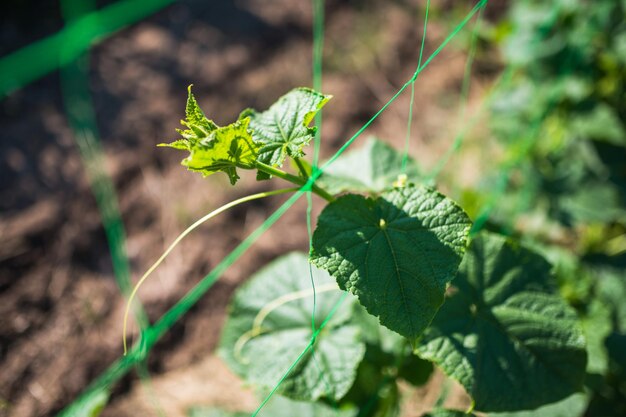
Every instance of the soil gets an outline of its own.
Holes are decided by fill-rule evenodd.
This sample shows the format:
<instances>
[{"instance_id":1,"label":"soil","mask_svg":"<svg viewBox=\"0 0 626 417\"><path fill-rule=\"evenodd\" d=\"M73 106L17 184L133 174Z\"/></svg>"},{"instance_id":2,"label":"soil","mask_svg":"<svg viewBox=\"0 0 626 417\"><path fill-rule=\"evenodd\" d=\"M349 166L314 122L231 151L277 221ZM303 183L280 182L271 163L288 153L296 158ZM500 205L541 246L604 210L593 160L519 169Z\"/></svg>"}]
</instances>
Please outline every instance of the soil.
<instances>
[{"instance_id":1,"label":"soil","mask_svg":"<svg viewBox=\"0 0 626 417\"><path fill-rule=\"evenodd\" d=\"M87 68L106 169L116 190L127 237L127 251L134 281L144 272L183 229L205 213L239 196L285 186L278 180L260 183L246 173L236 188L230 188L226 176L219 174L203 179L178 165L183 154L154 145L172 139L184 110L187 85L194 83L194 92L205 112L219 124L230 123L244 107L266 108L279 96L295 86L310 85L312 14L309 3L284 0L201 1L183 0L107 38L91 49ZM107 240L86 171L66 116L59 74L54 72L0 101L0 339L0 416L54 416L122 353L121 332L125 303L115 282ZM305 201L300 201L216 282L202 300L154 348L147 363L152 380L146 387L133 372L118 382L103 416L183 416L188 406L213 404L228 408L253 409L257 401L214 355L229 298L238 285L265 263L291 250L307 250ZM423 23L413 1L328 1L326 8L326 44L323 92L335 95L324 112L322 157L327 157L342 144L412 75L418 56ZM151 321L155 321L286 199L275 197L231 209L189 236L142 288L139 295ZM465 62L463 42L449 46L417 80L411 152L425 167L431 166L453 140L459 93ZM63 27L55 2L43 2L49 13L39 26L18 23L28 15L19 10L9 15L19 22L1 32L14 50ZM405 134L409 94L402 95L368 131L401 149ZM436 400L442 376L409 401L405 416L416 416ZM454 24L440 18L429 25L425 56L430 56ZM475 77L470 104L476 101L490 77ZM463 406L465 398L453 395L452 400ZM315 214L322 208L322 201L315 200Z\"/></svg>"}]
</instances>

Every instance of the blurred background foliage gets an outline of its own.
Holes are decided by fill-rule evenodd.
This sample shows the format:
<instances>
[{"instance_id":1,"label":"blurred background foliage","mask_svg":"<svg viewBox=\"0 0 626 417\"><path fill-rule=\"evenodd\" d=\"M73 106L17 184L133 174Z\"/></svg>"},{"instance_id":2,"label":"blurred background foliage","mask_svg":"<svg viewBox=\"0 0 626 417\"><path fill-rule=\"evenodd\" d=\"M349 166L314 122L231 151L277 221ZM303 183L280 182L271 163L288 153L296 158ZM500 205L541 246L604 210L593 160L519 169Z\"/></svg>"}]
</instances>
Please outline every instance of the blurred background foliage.
<instances>
[{"instance_id":1,"label":"blurred background foliage","mask_svg":"<svg viewBox=\"0 0 626 417\"><path fill-rule=\"evenodd\" d=\"M559 0L555 1L518 1L511 4L505 18L485 27L482 33L484 43L498 45L505 68L505 77L489 104L489 125L502 150L498 174L484 177L482 187L463 193L469 207L485 207L490 199L499 199L486 222L488 228L517 236L546 255L553 263L563 296L578 310L587 333L589 356L587 390L590 402L584 416L626 415L626 313L626 19L626 2L611 0Z\"/></svg>"}]
</instances>

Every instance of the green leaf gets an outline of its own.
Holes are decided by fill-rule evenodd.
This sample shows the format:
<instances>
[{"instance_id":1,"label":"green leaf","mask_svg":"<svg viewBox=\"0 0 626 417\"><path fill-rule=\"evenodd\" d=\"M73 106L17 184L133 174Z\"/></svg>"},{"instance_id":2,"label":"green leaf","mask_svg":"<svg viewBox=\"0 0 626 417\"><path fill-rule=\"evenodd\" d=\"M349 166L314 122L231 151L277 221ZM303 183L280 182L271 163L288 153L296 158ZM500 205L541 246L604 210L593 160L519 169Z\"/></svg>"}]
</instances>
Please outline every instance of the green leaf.
<instances>
[{"instance_id":1,"label":"green leaf","mask_svg":"<svg viewBox=\"0 0 626 417\"><path fill-rule=\"evenodd\" d=\"M207 119L204 113L198 104L196 100L191 91L192 84L188 86L188 97L185 110L186 116L186 120L185 124L198 127L202 127L209 131L217 129L217 126L213 122Z\"/></svg>"},{"instance_id":2,"label":"green leaf","mask_svg":"<svg viewBox=\"0 0 626 417\"><path fill-rule=\"evenodd\" d=\"M570 396L565 399L558 402L546 405L533 410L512 412L496 413L489 413L488 417L578 417L583 416L587 408L589 401L589 396L584 393L579 393Z\"/></svg>"},{"instance_id":3,"label":"green leaf","mask_svg":"<svg viewBox=\"0 0 626 417\"><path fill-rule=\"evenodd\" d=\"M220 171L227 173L232 186L239 178L235 168L254 169L257 156L258 147L252 140L248 128L249 119L242 119L230 125L219 128L211 133L207 139L199 142L191 149L190 154L182 163L190 170L202 173L204 177Z\"/></svg>"},{"instance_id":4,"label":"green leaf","mask_svg":"<svg viewBox=\"0 0 626 417\"><path fill-rule=\"evenodd\" d=\"M199 172L205 177L216 172L225 172L228 176L231 184L234 185L239 178L236 168L254 169L257 158L258 146L252 139L248 126L251 121L247 118L243 118L225 127L218 127L213 121L208 120L198 105L192 93L190 85L186 109L186 120L180 122L189 128L185 130L178 130L182 138L167 144L158 145L189 151L190 155L182 161L182 165L186 166L189 170Z\"/></svg>"},{"instance_id":5,"label":"green leaf","mask_svg":"<svg viewBox=\"0 0 626 417\"><path fill-rule=\"evenodd\" d=\"M377 199L371 199L358 195L346 195L329 204L320 215L314 236L311 257L312 263L330 272L337 280L341 288L354 292L371 315L378 316L382 325L414 341L430 323L444 300L445 287L455 276L464 251L467 237L471 222L460 207L436 191L425 187L408 186L385 193Z\"/></svg>"},{"instance_id":6,"label":"green leaf","mask_svg":"<svg viewBox=\"0 0 626 417\"><path fill-rule=\"evenodd\" d=\"M250 126L253 131L252 137L260 146L258 161L271 166L282 166L286 157L300 157L304 155L303 149L313 139L316 128L308 126L316 114L328 101L332 97L317 92L311 89L300 87L292 90L280 98L265 112L260 113L253 109L248 109L241 113L240 118L250 117L251 121Z\"/></svg>"},{"instance_id":7,"label":"green leaf","mask_svg":"<svg viewBox=\"0 0 626 417\"><path fill-rule=\"evenodd\" d=\"M407 160L406 171L402 171L403 154L397 151L386 143L371 137L360 149L344 154L328 167L318 181L319 185L331 194L337 194L345 191L375 193L390 189L401 174L406 174L408 181L417 181L421 175L416 161L410 158Z\"/></svg>"},{"instance_id":8,"label":"green leaf","mask_svg":"<svg viewBox=\"0 0 626 417\"><path fill-rule=\"evenodd\" d=\"M581 328L574 311L565 304L561 298L553 294L549 264L540 256L502 237L491 234L481 234L473 240L462 264L450 296L423 337L417 350L420 356L436 363L447 374L460 382L474 399L478 411L513 411L529 409L560 400L581 389L586 363L585 345Z\"/></svg>"},{"instance_id":9,"label":"green leaf","mask_svg":"<svg viewBox=\"0 0 626 417\"><path fill-rule=\"evenodd\" d=\"M312 337L311 318L313 307L313 294L310 278L310 266L305 255L298 253L292 253L275 261L254 275L249 282L237 291L230 307L229 317L224 328L220 345L220 354L234 371L251 383L270 388L274 386L297 358L308 346ZM359 327L350 321L355 304L353 298L346 298L323 330L317 337L313 349L309 349L281 386L280 393L291 398L312 401L322 397L338 400L343 397L354 381L357 367L363 356L365 347L359 336ZM317 293L316 318L317 329L341 297L342 293L328 274L312 268Z\"/></svg>"}]
</instances>

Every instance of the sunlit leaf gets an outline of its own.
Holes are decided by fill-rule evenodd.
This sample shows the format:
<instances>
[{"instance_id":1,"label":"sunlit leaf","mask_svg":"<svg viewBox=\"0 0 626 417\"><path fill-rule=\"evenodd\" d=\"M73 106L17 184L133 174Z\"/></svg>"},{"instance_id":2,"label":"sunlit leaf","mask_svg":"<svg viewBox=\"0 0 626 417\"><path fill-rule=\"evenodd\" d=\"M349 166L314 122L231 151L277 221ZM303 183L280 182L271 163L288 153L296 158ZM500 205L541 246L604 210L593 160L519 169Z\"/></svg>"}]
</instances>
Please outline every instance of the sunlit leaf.
<instances>
[{"instance_id":1,"label":"sunlit leaf","mask_svg":"<svg viewBox=\"0 0 626 417\"><path fill-rule=\"evenodd\" d=\"M228 175L230 183L234 185L239 178L236 168L254 169L259 147L252 139L248 126L251 121L247 118L241 119L227 126L219 127L205 117L189 88L189 94L186 109L186 120L181 122L189 128L185 130L178 130L182 138L167 144L158 145L183 150L188 150L191 154L181 162L190 170L200 172L204 177L220 171Z\"/></svg>"},{"instance_id":2,"label":"sunlit leaf","mask_svg":"<svg viewBox=\"0 0 626 417\"><path fill-rule=\"evenodd\" d=\"M350 323L355 300L350 297L345 299L324 329L316 338L313 349L308 349L313 333L311 323L314 301L308 261L304 254L292 253L275 261L257 273L237 291L230 307L230 314L224 328L220 345L220 354L234 371L253 384L271 388L277 383L302 352L307 351L281 386L279 392L291 398L312 401L323 397L338 400L343 397L354 381L357 367L363 356L365 347L359 336L359 326ZM312 272L316 287L316 328L320 326L344 294L328 274L314 268Z\"/></svg>"},{"instance_id":3,"label":"sunlit leaf","mask_svg":"<svg viewBox=\"0 0 626 417\"><path fill-rule=\"evenodd\" d=\"M254 141L260 145L258 160L264 164L281 167L286 157L300 157L304 155L303 149L313 139L316 128L309 126L317 112L327 103L331 96L321 94L311 89L300 87L292 90L280 98L265 112L258 112L253 109L244 110L239 118L251 118L250 126ZM259 177L266 177L262 172Z\"/></svg>"},{"instance_id":4,"label":"sunlit leaf","mask_svg":"<svg viewBox=\"0 0 626 417\"><path fill-rule=\"evenodd\" d=\"M423 358L434 361L444 372L461 383L474 400L478 411L513 411L529 409L560 400L580 390L585 373L586 357L584 338L576 314L559 296L555 295L551 283L550 266L542 257L502 237L484 233L473 240L461 266L458 277L454 280L451 294L420 341L417 351Z\"/></svg>"},{"instance_id":5,"label":"sunlit leaf","mask_svg":"<svg viewBox=\"0 0 626 417\"><path fill-rule=\"evenodd\" d=\"M389 192L374 200L358 195L346 195L329 204L320 215L313 239L312 262L335 277L341 288L354 293L370 314L379 317L381 324L414 341L430 323L443 301L446 286L454 278L463 254L471 222L460 207L436 191L425 187L406 186Z\"/></svg>"}]
</instances>

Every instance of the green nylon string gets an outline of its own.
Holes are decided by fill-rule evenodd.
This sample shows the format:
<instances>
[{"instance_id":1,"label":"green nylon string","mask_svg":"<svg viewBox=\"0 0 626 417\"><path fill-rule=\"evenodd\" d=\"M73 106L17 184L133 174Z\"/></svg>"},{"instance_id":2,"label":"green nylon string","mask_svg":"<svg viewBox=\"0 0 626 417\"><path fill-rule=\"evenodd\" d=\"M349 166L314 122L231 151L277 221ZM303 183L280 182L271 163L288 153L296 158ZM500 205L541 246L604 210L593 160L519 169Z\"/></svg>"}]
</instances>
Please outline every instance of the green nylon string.
<instances>
[{"instance_id":1,"label":"green nylon string","mask_svg":"<svg viewBox=\"0 0 626 417\"><path fill-rule=\"evenodd\" d=\"M324 0L313 0L313 43L312 66L312 83L314 91L322 91L323 61L324 29ZM317 170L321 145L322 109L315 116L314 121L316 129L314 140L312 164L312 170ZM309 262L308 269L313 295L313 304L311 312L311 329L314 335L316 332L317 295L315 282L312 266ZM310 253L312 249L312 214L313 206L312 191L306 193L307 202L306 217L306 222L309 250ZM316 359L314 344L311 343L312 357L318 367L319 372L322 376L322 380L328 388L329 384L323 372Z\"/></svg>"},{"instance_id":2,"label":"green nylon string","mask_svg":"<svg viewBox=\"0 0 626 417\"><path fill-rule=\"evenodd\" d=\"M318 170L312 173L309 181L315 181L327 167L331 165L369 126L381 113L385 111L417 77L444 48L465 26L474 15L485 6L488 0L481 0L452 31L422 65L415 72L409 81L407 81L391 98L391 99L382 106L349 140L345 142L343 146Z\"/></svg>"},{"instance_id":3,"label":"green nylon string","mask_svg":"<svg viewBox=\"0 0 626 417\"><path fill-rule=\"evenodd\" d=\"M313 42L312 73L313 89L317 91L322 91L323 61L324 27L324 0L313 0ZM314 118L316 129L314 140L314 145L312 167L313 171L317 170L321 143L322 113L321 109ZM309 250L312 251L312 217L313 203L311 190L307 194L307 201L306 220ZM313 305L311 317L311 323L312 331L315 331L315 318L317 306L317 297L312 267L309 263L309 271L310 279L313 291Z\"/></svg>"},{"instance_id":4,"label":"green nylon string","mask_svg":"<svg viewBox=\"0 0 626 417\"><path fill-rule=\"evenodd\" d=\"M348 296L348 292L344 292L341 297L333 306L318 329L313 334L308 344L283 375L275 386L265 398L254 412L253 411L252 417L256 417L261 410L276 392L280 386L307 353L313 346L318 336L335 314Z\"/></svg>"},{"instance_id":5,"label":"green nylon string","mask_svg":"<svg viewBox=\"0 0 626 417\"><path fill-rule=\"evenodd\" d=\"M313 0L313 38L312 77L313 89L316 91L322 91L323 59L324 35L324 0ZM314 119L316 130L314 140L314 144L312 164L314 170L318 167L320 147L321 143L322 109L316 115Z\"/></svg>"},{"instance_id":6,"label":"green nylon string","mask_svg":"<svg viewBox=\"0 0 626 417\"><path fill-rule=\"evenodd\" d=\"M461 91L461 103L459 115L460 124L464 126L465 118L469 100L469 92L471 81L471 77L472 67L476 52L478 36L478 31L484 9L481 9L478 15L472 31L469 50L465 68ZM460 148L466 135L467 129L461 128L455 137L452 144L445 153L439 160L431 172L426 178L426 182L436 179L440 173L447 164L450 159Z\"/></svg>"},{"instance_id":7,"label":"green nylon string","mask_svg":"<svg viewBox=\"0 0 626 417\"><path fill-rule=\"evenodd\" d=\"M407 130L405 140L403 156L401 166L401 173L405 174L408 161L411 130L413 119L413 110L415 95L415 84L416 79L411 82L411 92L409 106L409 111L407 125ZM420 68L423 56L427 32L427 28L430 5L430 0L427 1L423 26L424 26L417 67Z\"/></svg>"},{"instance_id":8,"label":"green nylon string","mask_svg":"<svg viewBox=\"0 0 626 417\"><path fill-rule=\"evenodd\" d=\"M324 386L327 392L332 392L332 387L326 376L323 372L323 370L315 352L315 347L313 344L312 351L312 360L320 373ZM333 409L338 416L339 413L339 405L337 401L336 401L334 397L331 397L326 400L330 402Z\"/></svg>"},{"instance_id":9,"label":"green nylon string","mask_svg":"<svg viewBox=\"0 0 626 417\"><path fill-rule=\"evenodd\" d=\"M457 134L453 143L459 143L459 145L453 145L448 151L452 155L446 155L437 163L439 164L442 160L444 161L441 168L445 167L448 160L453 154L459 150L466 136L476 125L480 121L483 114L489 107L497 92L501 89L509 86L513 78L513 72L512 67L507 67L503 74L496 80L485 95L485 98L482 102L479 108L463 126ZM423 180L427 183L437 178L440 169L436 166Z\"/></svg>"},{"instance_id":10,"label":"green nylon string","mask_svg":"<svg viewBox=\"0 0 626 417\"><path fill-rule=\"evenodd\" d=\"M64 417L72 416L86 400L101 390L106 389L128 372L136 363L146 358L149 351L154 345L212 286L222 274L250 248L263 233L267 230L305 193L311 190L315 181L327 167L331 165L382 112L409 86L410 80L360 129L319 169L314 171L305 184L286 201L267 219L254 231L247 237L207 275L159 319L155 324L144 331L139 342L132 347L128 355L119 359L108 368L104 373L89 385L73 403L58 415ZM412 80L418 76L441 51L459 31L463 28L476 12L486 4L488 0L481 0L463 20L413 75ZM260 410L288 375L290 371L298 363L295 362L258 409ZM327 318L314 334L313 340L318 335L329 318Z\"/></svg>"},{"instance_id":11,"label":"green nylon string","mask_svg":"<svg viewBox=\"0 0 626 417\"><path fill-rule=\"evenodd\" d=\"M74 61L94 43L100 41L121 29L140 20L174 2L174 0L121 0L116 3L80 17L55 34L20 49L0 59L0 100L12 92L23 87L56 69Z\"/></svg>"},{"instance_id":12,"label":"green nylon string","mask_svg":"<svg viewBox=\"0 0 626 417\"><path fill-rule=\"evenodd\" d=\"M123 340L124 354L127 354L127 322L130 305L139 289L147 279L158 267L178 244L187 236L197 228L207 221L224 212L238 205L259 199L286 193L297 191L298 187L287 188L253 194L231 201L211 211L188 227L175 239L148 270L144 273L135 285L128 298L126 310L124 314L123 325Z\"/></svg>"},{"instance_id":13,"label":"green nylon string","mask_svg":"<svg viewBox=\"0 0 626 417\"><path fill-rule=\"evenodd\" d=\"M322 91L323 63L324 29L324 0L313 0L313 45L312 68L312 83L314 91ZM322 115L323 108L315 116L314 121L316 129L314 140L312 164L312 171L318 170L319 155L321 146ZM317 300L317 294L312 265L309 262L309 274L313 295L313 304L311 314L311 328L313 335L317 334L316 324ZM312 214L313 206L312 191L307 191L306 196L307 200L306 221L309 249L310 253L312 250ZM322 381L330 393L330 385L316 357L314 339L310 346L312 358L320 373ZM338 414L338 404L332 399L332 406ZM258 408L259 412L263 405Z\"/></svg>"},{"instance_id":14,"label":"green nylon string","mask_svg":"<svg viewBox=\"0 0 626 417\"><path fill-rule=\"evenodd\" d=\"M66 111L66 115L81 156L83 165L88 173L89 182L99 210L112 261L115 280L123 296L128 297L132 286L130 276L130 270L126 247L125 231L118 206L118 201L114 186L104 167L104 154L99 139L98 129L90 92L88 71L89 53L86 52L60 69L62 93ZM62 15L68 25L96 8L94 0L62 0L61 5ZM159 416L165 415L150 382L150 376L144 360L136 364L135 368ZM141 303L135 301L132 305L135 319L141 330L145 329L149 324L147 317ZM66 50L62 49L60 53L64 55Z\"/></svg>"},{"instance_id":15,"label":"green nylon string","mask_svg":"<svg viewBox=\"0 0 626 417\"><path fill-rule=\"evenodd\" d=\"M122 294L127 297L131 290L130 269L126 248L125 230L119 210L117 197L113 183L108 175L104 166L104 153L100 144L97 124L91 97L87 69L90 56L86 53L61 68L61 84L67 119L74 133L74 139L77 145L85 168L88 174L91 189L96 201L100 214L112 261L115 280ZM95 1L73 0L65 0L61 2L63 18L70 24L95 8ZM139 303L133 303L133 311L140 328L146 328L148 324L146 315ZM62 45L60 55L65 56L66 47Z\"/></svg>"},{"instance_id":16,"label":"green nylon string","mask_svg":"<svg viewBox=\"0 0 626 417\"><path fill-rule=\"evenodd\" d=\"M312 229L312 192L310 191L306 193L307 201L306 222L308 238L309 252L311 252L312 248L312 238L313 234ZM315 320L317 305L317 298L315 282L313 275L312 265L309 262L309 272L310 280L313 291L313 304L311 318L311 325L312 331L316 331Z\"/></svg>"},{"instance_id":17,"label":"green nylon string","mask_svg":"<svg viewBox=\"0 0 626 417\"><path fill-rule=\"evenodd\" d=\"M69 417L74 415L81 403L98 391L106 389L129 371L137 363L145 359L153 346L179 319L193 307L197 302L213 285L222 274L252 246L261 236L267 230L307 191L300 189L287 200L255 230L248 236L231 252L208 274L201 280L182 298L172 307L156 322L142 333L140 340L134 344L127 355L123 356L114 363L99 377L89 385L73 403L59 414L60 417Z\"/></svg>"}]
</instances>

